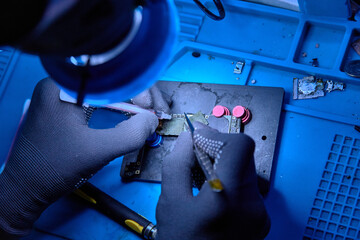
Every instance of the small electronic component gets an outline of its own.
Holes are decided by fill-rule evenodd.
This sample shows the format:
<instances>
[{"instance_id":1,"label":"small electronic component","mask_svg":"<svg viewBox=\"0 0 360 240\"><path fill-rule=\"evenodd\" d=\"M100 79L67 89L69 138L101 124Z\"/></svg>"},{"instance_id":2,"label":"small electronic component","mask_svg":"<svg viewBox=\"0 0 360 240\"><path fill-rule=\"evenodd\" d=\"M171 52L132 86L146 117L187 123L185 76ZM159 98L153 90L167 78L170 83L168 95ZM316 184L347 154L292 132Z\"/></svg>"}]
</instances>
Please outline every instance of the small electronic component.
<instances>
[{"instance_id":1,"label":"small electronic component","mask_svg":"<svg viewBox=\"0 0 360 240\"><path fill-rule=\"evenodd\" d=\"M244 66L245 64L244 62L238 61L235 66L234 71L233 69L233 73L237 74L241 74Z\"/></svg>"},{"instance_id":2,"label":"small electronic component","mask_svg":"<svg viewBox=\"0 0 360 240\"><path fill-rule=\"evenodd\" d=\"M242 120L249 114L245 110L244 118L239 118L233 117L229 115L224 115L221 117L217 117L213 115L205 115L199 112L195 114L187 113L188 116L191 121L197 121L216 129L220 132L225 133L240 133ZM172 114L171 120L162 120L156 132L163 136L177 136L181 134L181 132L186 131L185 122L186 122L184 114ZM245 118L248 122L249 117Z\"/></svg>"},{"instance_id":3,"label":"small electronic component","mask_svg":"<svg viewBox=\"0 0 360 240\"><path fill-rule=\"evenodd\" d=\"M294 86L293 84L294 90L293 95L293 99L308 99L322 97L325 95L324 90L324 84L322 80L323 79L318 79L313 76L308 76L310 77L305 77L301 79L295 78L294 79Z\"/></svg>"},{"instance_id":4,"label":"small electronic component","mask_svg":"<svg viewBox=\"0 0 360 240\"><path fill-rule=\"evenodd\" d=\"M309 76L301 79L295 78L293 80L293 99L311 99L325 96L325 92L329 93L335 90L338 90L343 91L345 88L345 84L341 82L334 82L330 80L323 80L322 78L318 78L313 76Z\"/></svg>"}]
</instances>

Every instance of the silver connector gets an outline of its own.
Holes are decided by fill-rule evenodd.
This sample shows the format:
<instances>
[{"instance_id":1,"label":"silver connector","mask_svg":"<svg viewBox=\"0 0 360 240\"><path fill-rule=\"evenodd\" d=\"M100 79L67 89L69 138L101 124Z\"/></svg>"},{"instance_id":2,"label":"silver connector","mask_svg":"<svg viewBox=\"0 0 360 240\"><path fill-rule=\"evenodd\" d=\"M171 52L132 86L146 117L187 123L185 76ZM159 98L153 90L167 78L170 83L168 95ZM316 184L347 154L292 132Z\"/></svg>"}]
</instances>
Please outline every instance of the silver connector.
<instances>
[{"instance_id":1,"label":"silver connector","mask_svg":"<svg viewBox=\"0 0 360 240\"><path fill-rule=\"evenodd\" d=\"M157 233L157 229L156 226L151 223L145 228L143 235L144 238L150 240L155 240L156 238Z\"/></svg>"}]
</instances>

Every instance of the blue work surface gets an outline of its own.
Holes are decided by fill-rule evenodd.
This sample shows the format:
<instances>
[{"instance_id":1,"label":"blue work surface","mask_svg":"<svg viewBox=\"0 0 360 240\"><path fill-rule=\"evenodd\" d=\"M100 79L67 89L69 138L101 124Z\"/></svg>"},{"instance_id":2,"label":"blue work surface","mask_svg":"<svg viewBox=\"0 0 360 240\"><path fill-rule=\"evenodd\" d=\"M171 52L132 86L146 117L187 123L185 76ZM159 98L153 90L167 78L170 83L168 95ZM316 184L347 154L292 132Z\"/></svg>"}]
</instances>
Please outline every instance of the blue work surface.
<instances>
[{"instance_id":1,"label":"blue work surface","mask_svg":"<svg viewBox=\"0 0 360 240\"><path fill-rule=\"evenodd\" d=\"M270 191L265 200L272 222L272 228L266 240L290 239L360 239L360 133L353 128L360 123L360 91L359 80L344 74L344 66L350 61L360 58L350 45L360 37L359 23L347 20L346 1L313 1L309 4L299 0L301 13L252 3L231 0L225 1L226 17L223 21L216 22L208 18L189 0L176 0L176 4L179 12L181 32L179 38L179 45L172 61L162 80L173 81L282 87L286 89L275 154ZM26 239L140 239L137 236L93 210L85 208L69 197L64 197L47 209L36 223L32 235ZM25 99L30 97L34 84L46 75L37 58L16 51L7 54L8 63L5 68L6 72L0 76L1 143L0 152L1 161L5 159L15 133ZM122 159L117 159L94 176L91 182L96 186L155 223L155 210L160 191L160 185L140 182L122 183L119 174ZM330 92L318 99L293 100L293 79L311 75L345 83L346 90ZM321 12L320 16L316 15L316 3L332 5ZM237 61L246 63L240 75L233 72ZM320 62L318 67L312 66L311 62L314 57ZM199 57L193 57L193 51L201 53Z\"/></svg>"}]
</instances>

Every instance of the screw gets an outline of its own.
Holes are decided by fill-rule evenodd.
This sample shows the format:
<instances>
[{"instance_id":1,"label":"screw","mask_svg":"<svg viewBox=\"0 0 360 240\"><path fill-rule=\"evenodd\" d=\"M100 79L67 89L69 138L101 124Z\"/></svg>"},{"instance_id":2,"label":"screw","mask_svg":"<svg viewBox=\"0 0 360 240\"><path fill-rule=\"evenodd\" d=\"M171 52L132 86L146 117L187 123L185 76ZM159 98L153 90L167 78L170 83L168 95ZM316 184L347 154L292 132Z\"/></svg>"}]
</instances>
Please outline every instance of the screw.
<instances>
[{"instance_id":1,"label":"screw","mask_svg":"<svg viewBox=\"0 0 360 240\"><path fill-rule=\"evenodd\" d=\"M202 55L198 52L193 52L192 55L193 57L197 58L201 56Z\"/></svg>"}]
</instances>

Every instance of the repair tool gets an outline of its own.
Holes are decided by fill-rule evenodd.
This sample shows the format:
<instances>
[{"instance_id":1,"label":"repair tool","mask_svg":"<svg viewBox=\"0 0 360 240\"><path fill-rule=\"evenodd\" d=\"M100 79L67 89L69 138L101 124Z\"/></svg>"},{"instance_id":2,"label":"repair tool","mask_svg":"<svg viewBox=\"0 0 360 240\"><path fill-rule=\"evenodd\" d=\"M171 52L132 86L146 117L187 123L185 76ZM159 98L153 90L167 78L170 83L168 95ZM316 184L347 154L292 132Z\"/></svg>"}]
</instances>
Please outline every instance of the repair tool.
<instances>
[{"instance_id":1,"label":"repair tool","mask_svg":"<svg viewBox=\"0 0 360 240\"><path fill-rule=\"evenodd\" d=\"M73 192L75 195L88 202L95 209L106 216L125 227L131 230L145 239L149 239L152 240L156 238L157 230L156 226L148 220L127 207L110 196L100 190L90 183L85 183L78 189Z\"/></svg>"},{"instance_id":2,"label":"repair tool","mask_svg":"<svg viewBox=\"0 0 360 240\"><path fill-rule=\"evenodd\" d=\"M150 112L154 114L160 119L165 119L170 120L172 116L162 111L150 109L145 109L139 106L126 102L121 102L102 104L91 104L91 105L85 102L82 105L86 107L90 107L88 106L99 108L106 108L128 113L133 114L143 113L146 112ZM61 101L72 103L76 104L78 100L72 97L67 93L63 90L60 90L60 94L59 96Z\"/></svg>"},{"instance_id":3,"label":"repair tool","mask_svg":"<svg viewBox=\"0 0 360 240\"><path fill-rule=\"evenodd\" d=\"M194 145L194 150L195 154L208 182L213 191L218 192L222 191L224 189L220 180L217 176L213 167L212 161L208 155L196 146L195 142ZM184 113L186 120L188 128L193 138L194 138L193 134L195 129L191 122L186 113Z\"/></svg>"}]
</instances>

